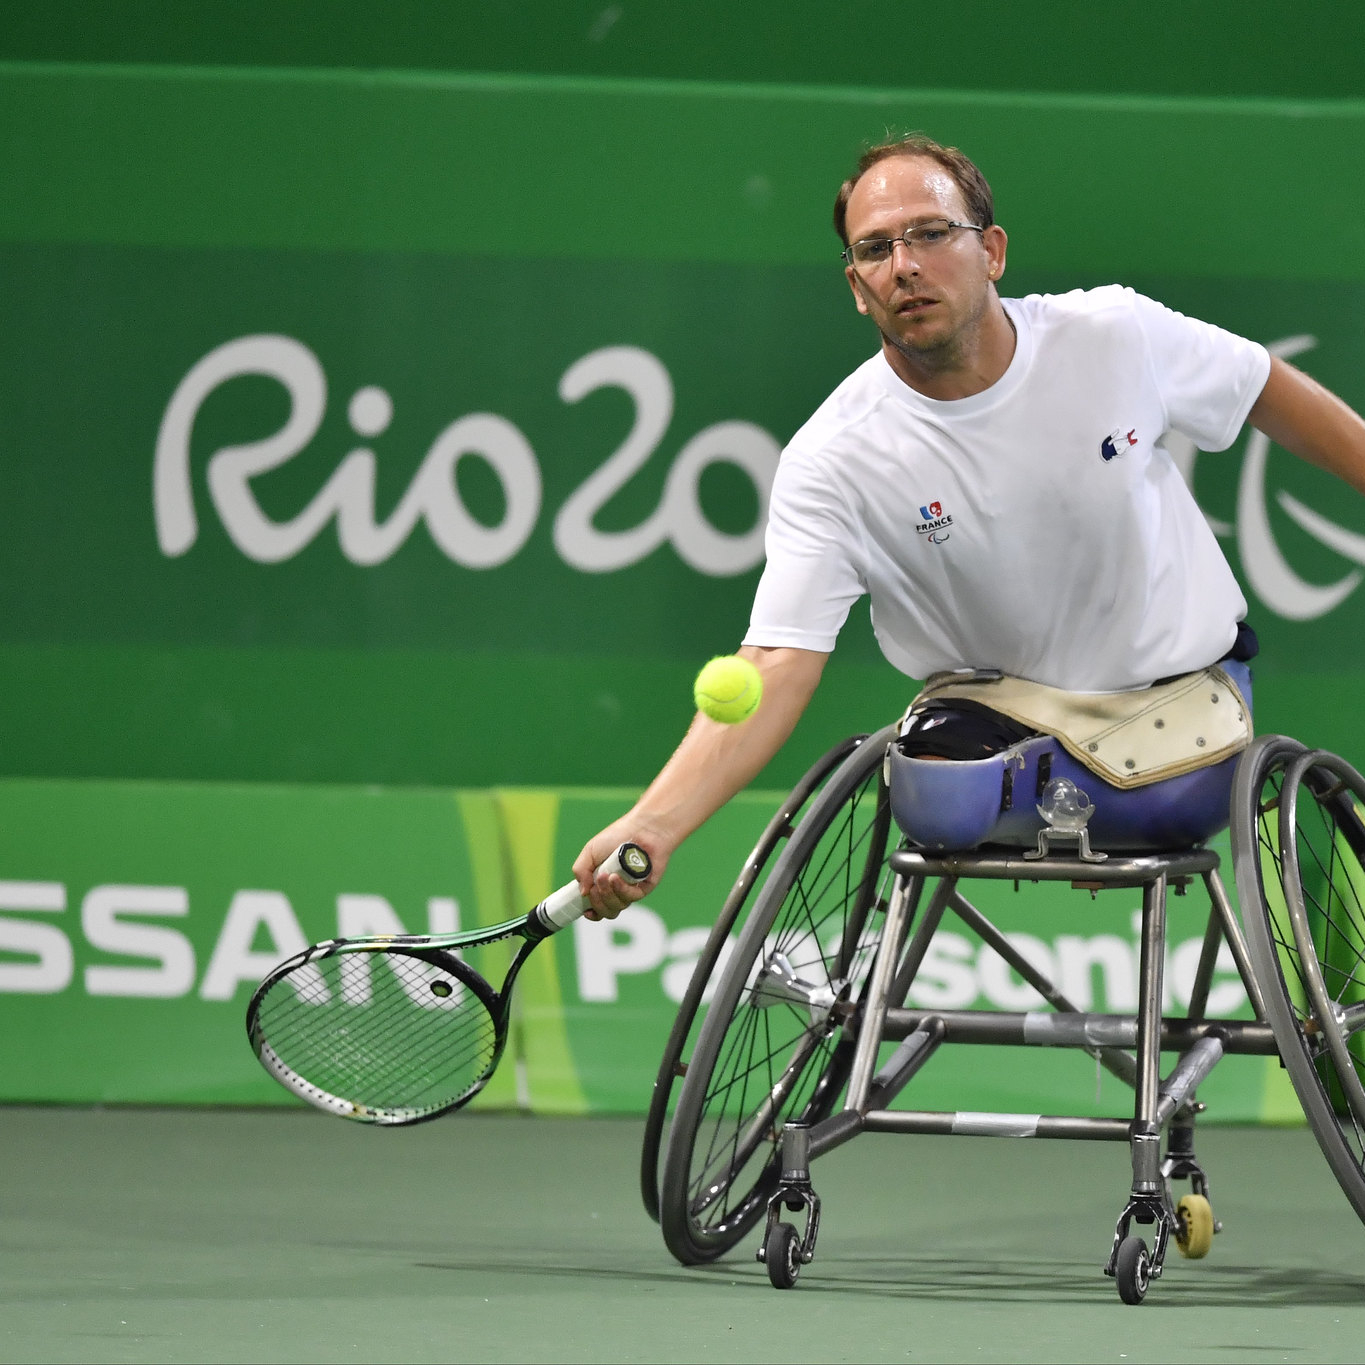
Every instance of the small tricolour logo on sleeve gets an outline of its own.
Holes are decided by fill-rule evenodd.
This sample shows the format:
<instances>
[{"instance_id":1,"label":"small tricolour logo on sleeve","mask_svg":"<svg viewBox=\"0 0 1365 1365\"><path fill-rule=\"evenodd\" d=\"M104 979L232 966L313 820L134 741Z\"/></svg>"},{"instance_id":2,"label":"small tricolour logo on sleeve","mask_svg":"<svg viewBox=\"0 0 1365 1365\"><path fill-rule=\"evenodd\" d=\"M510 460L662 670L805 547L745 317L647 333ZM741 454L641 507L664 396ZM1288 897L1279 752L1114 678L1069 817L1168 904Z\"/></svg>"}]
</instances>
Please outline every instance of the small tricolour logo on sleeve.
<instances>
[{"instance_id":1,"label":"small tricolour logo on sleeve","mask_svg":"<svg viewBox=\"0 0 1365 1365\"><path fill-rule=\"evenodd\" d=\"M1103 460L1107 462L1112 460L1132 446L1138 443L1135 429L1117 428L1103 439L1100 444L1100 453Z\"/></svg>"}]
</instances>

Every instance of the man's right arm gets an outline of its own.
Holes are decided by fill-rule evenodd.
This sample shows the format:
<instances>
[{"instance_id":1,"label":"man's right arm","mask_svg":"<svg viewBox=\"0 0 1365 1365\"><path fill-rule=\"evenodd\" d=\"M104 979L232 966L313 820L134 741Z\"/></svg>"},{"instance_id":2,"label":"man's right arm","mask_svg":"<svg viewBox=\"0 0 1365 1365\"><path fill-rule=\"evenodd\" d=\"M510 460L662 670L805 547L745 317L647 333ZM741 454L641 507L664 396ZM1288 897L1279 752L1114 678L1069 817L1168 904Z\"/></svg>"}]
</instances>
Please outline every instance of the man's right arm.
<instances>
[{"instance_id":1,"label":"man's right arm","mask_svg":"<svg viewBox=\"0 0 1365 1365\"><path fill-rule=\"evenodd\" d=\"M581 888L594 902L590 918L613 918L631 902L642 898L657 885L675 848L733 796L750 783L783 745L805 709L821 677L828 654L804 649L744 646L737 652L757 667L764 681L761 705L749 719L737 725L723 725L699 713L671 758L631 810L588 842L572 868ZM635 887L616 876L593 879L593 872L622 841L638 843L650 856L654 867L649 879Z\"/></svg>"}]
</instances>

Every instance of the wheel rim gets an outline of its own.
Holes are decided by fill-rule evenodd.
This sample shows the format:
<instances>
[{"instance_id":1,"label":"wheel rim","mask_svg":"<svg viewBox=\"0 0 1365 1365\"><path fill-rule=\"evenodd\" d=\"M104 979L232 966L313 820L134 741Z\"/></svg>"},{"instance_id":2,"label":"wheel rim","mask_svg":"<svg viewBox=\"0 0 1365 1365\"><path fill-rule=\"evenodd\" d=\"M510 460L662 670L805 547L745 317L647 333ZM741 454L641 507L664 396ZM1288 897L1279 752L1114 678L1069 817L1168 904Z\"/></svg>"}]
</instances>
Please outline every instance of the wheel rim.
<instances>
[{"instance_id":1,"label":"wheel rim","mask_svg":"<svg viewBox=\"0 0 1365 1365\"><path fill-rule=\"evenodd\" d=\"M1327 996L1344 1002L1358 992L1365 1003L1365 963L1353 947L1341 961L1337 945L1350 943L1356 925L1365 931L1365 872L1361 872L1365 830L1356 811L1365 790L1365 779L1331 754L1312 754L1308 763L1299 762L1299 791L1284 799L1296 761L1308 753L1302 745L1281 736L1263 736L1249 748L1239 766L1232 797L1233 852L1239 896L1253 964L1281 1055L1317 1141L1340 1185L1359 1215L1365 1220L1365 1128L1346 1099L1347 1087L1360 1084L1365 1047L1354 1031L1365 1019L1365 1004L1355 1007L1347 1025L1349 1056L1344 1076L1312 1005L1318 974ZM1303 918L1297 934L1289 906L1302 894ZM1336 778L1324 782L1316 769ZM1340 781L1345 783L1333 796L1330 789ZM1286 867L1285 850L1294 848ZM1331 968L1324 975L1322 956Z\"/></svg>"},{"instance_id":2,"label":"wheel rim","mask_svg":"<svg viewBox=\"0 0 1365 1365\"><path fill-rule=\"evenodd\" d=\"M1285 913L1295 949L1281 948L1281 956L1288 954L1308 1011L1300 1026L1308 1033L1315 1029L1331 1054L1328 1086L1339 1114L1344 1100L1359 1134L1365 1131L1365 1091L1359 1072L1365 1061L1359 1029L1365 1022L1365 873L1359 858L1365 831L1350 783L1355 771L1333 756L1308 752L1293 762L1286 772L1282 787L1278 829ZM1362 1007L1352 1028L1351 1006Z\"/></svg>"},{"instance_id":3,"label":"wheel rim","mask_svg":"<svg viewBox=\"0 0 1365 1365\"><path fill-rule=\"evenodd\" d=\"M852 1047L843 1038L843 1023L854 1010L880 930L881 917L873 911L885 890L889 799L880 782L881 763L875 737L860 758L862 770L839 798L837 810L812 845L798 832L754 908L769 923L761 943L750 943L747 977L733 984L730 999L717 998L711 1009L727 1021L714 1053L688 1154L684 1203L692 1240L704 1248L728 1248L762 1213L780 1171L779 1135L786 1121L816 1122L833 1110L851 1065ZM757 1003L754 980L775 952L785 955L795 977L836 994L836 1007L815 1021L804 1007L789 1001ZM812 806L807 820L829 817ZM703 1062L701 1042L693 1066ZM838 796L835 775L828 794Z\"/></svg>"}]
</instances>

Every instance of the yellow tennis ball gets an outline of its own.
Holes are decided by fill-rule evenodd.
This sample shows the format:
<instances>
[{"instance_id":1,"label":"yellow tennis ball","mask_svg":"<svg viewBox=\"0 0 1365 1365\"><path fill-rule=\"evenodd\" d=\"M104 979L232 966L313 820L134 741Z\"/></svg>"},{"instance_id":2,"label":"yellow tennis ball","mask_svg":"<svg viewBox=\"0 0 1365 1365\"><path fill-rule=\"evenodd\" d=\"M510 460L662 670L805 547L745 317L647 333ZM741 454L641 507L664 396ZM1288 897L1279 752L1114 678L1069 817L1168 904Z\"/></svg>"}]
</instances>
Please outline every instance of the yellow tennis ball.
<instances>
[{"instance_id":1,"label":"yellow tennis ball","mask_svg":"<svg viewBox=\"0 0 1365 1365\"><path fill-rule=\"evenodd\" d=\"M762 694L762 679L756 667L746 659L734 655L712 658L700 671L694 683L694 697L698 709L711 718L726 724L738 723L748 718L758 707Z\"/></svg>"}]
</instances>

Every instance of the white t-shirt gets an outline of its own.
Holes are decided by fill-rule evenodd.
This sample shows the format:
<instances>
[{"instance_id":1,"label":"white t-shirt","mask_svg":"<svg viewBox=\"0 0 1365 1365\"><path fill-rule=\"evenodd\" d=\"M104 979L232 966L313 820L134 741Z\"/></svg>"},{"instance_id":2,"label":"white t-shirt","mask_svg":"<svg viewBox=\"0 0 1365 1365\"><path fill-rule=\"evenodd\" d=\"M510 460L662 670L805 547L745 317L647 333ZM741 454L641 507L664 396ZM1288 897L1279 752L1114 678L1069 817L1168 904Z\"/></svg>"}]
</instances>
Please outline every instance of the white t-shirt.
<instances>
[{"instance_id":1,"label":"white t-shirt","mask_svg":"<svg viewBox=\"0 0 1365 1365\"><path fill-rule=\"evenodd\" d=\"M1172 429L1212 452L1231 445L1269 375L1269 356L1264 347L1166 308L1126 288L1112 287L1003 300L1017 333L1015 354L1003 377L980 394L947 402L926 397L900 381L880 351L842 383L793 438L783 453L771 494L763 572L744 643L830 651L855 599L870 593L874 629L886 659L914 679L950 668L987 667L1075 691L1119 691L1206 666L1227 652L1247 605L1214 536L1161 440Z\"/></svg>"}]
</instances>

